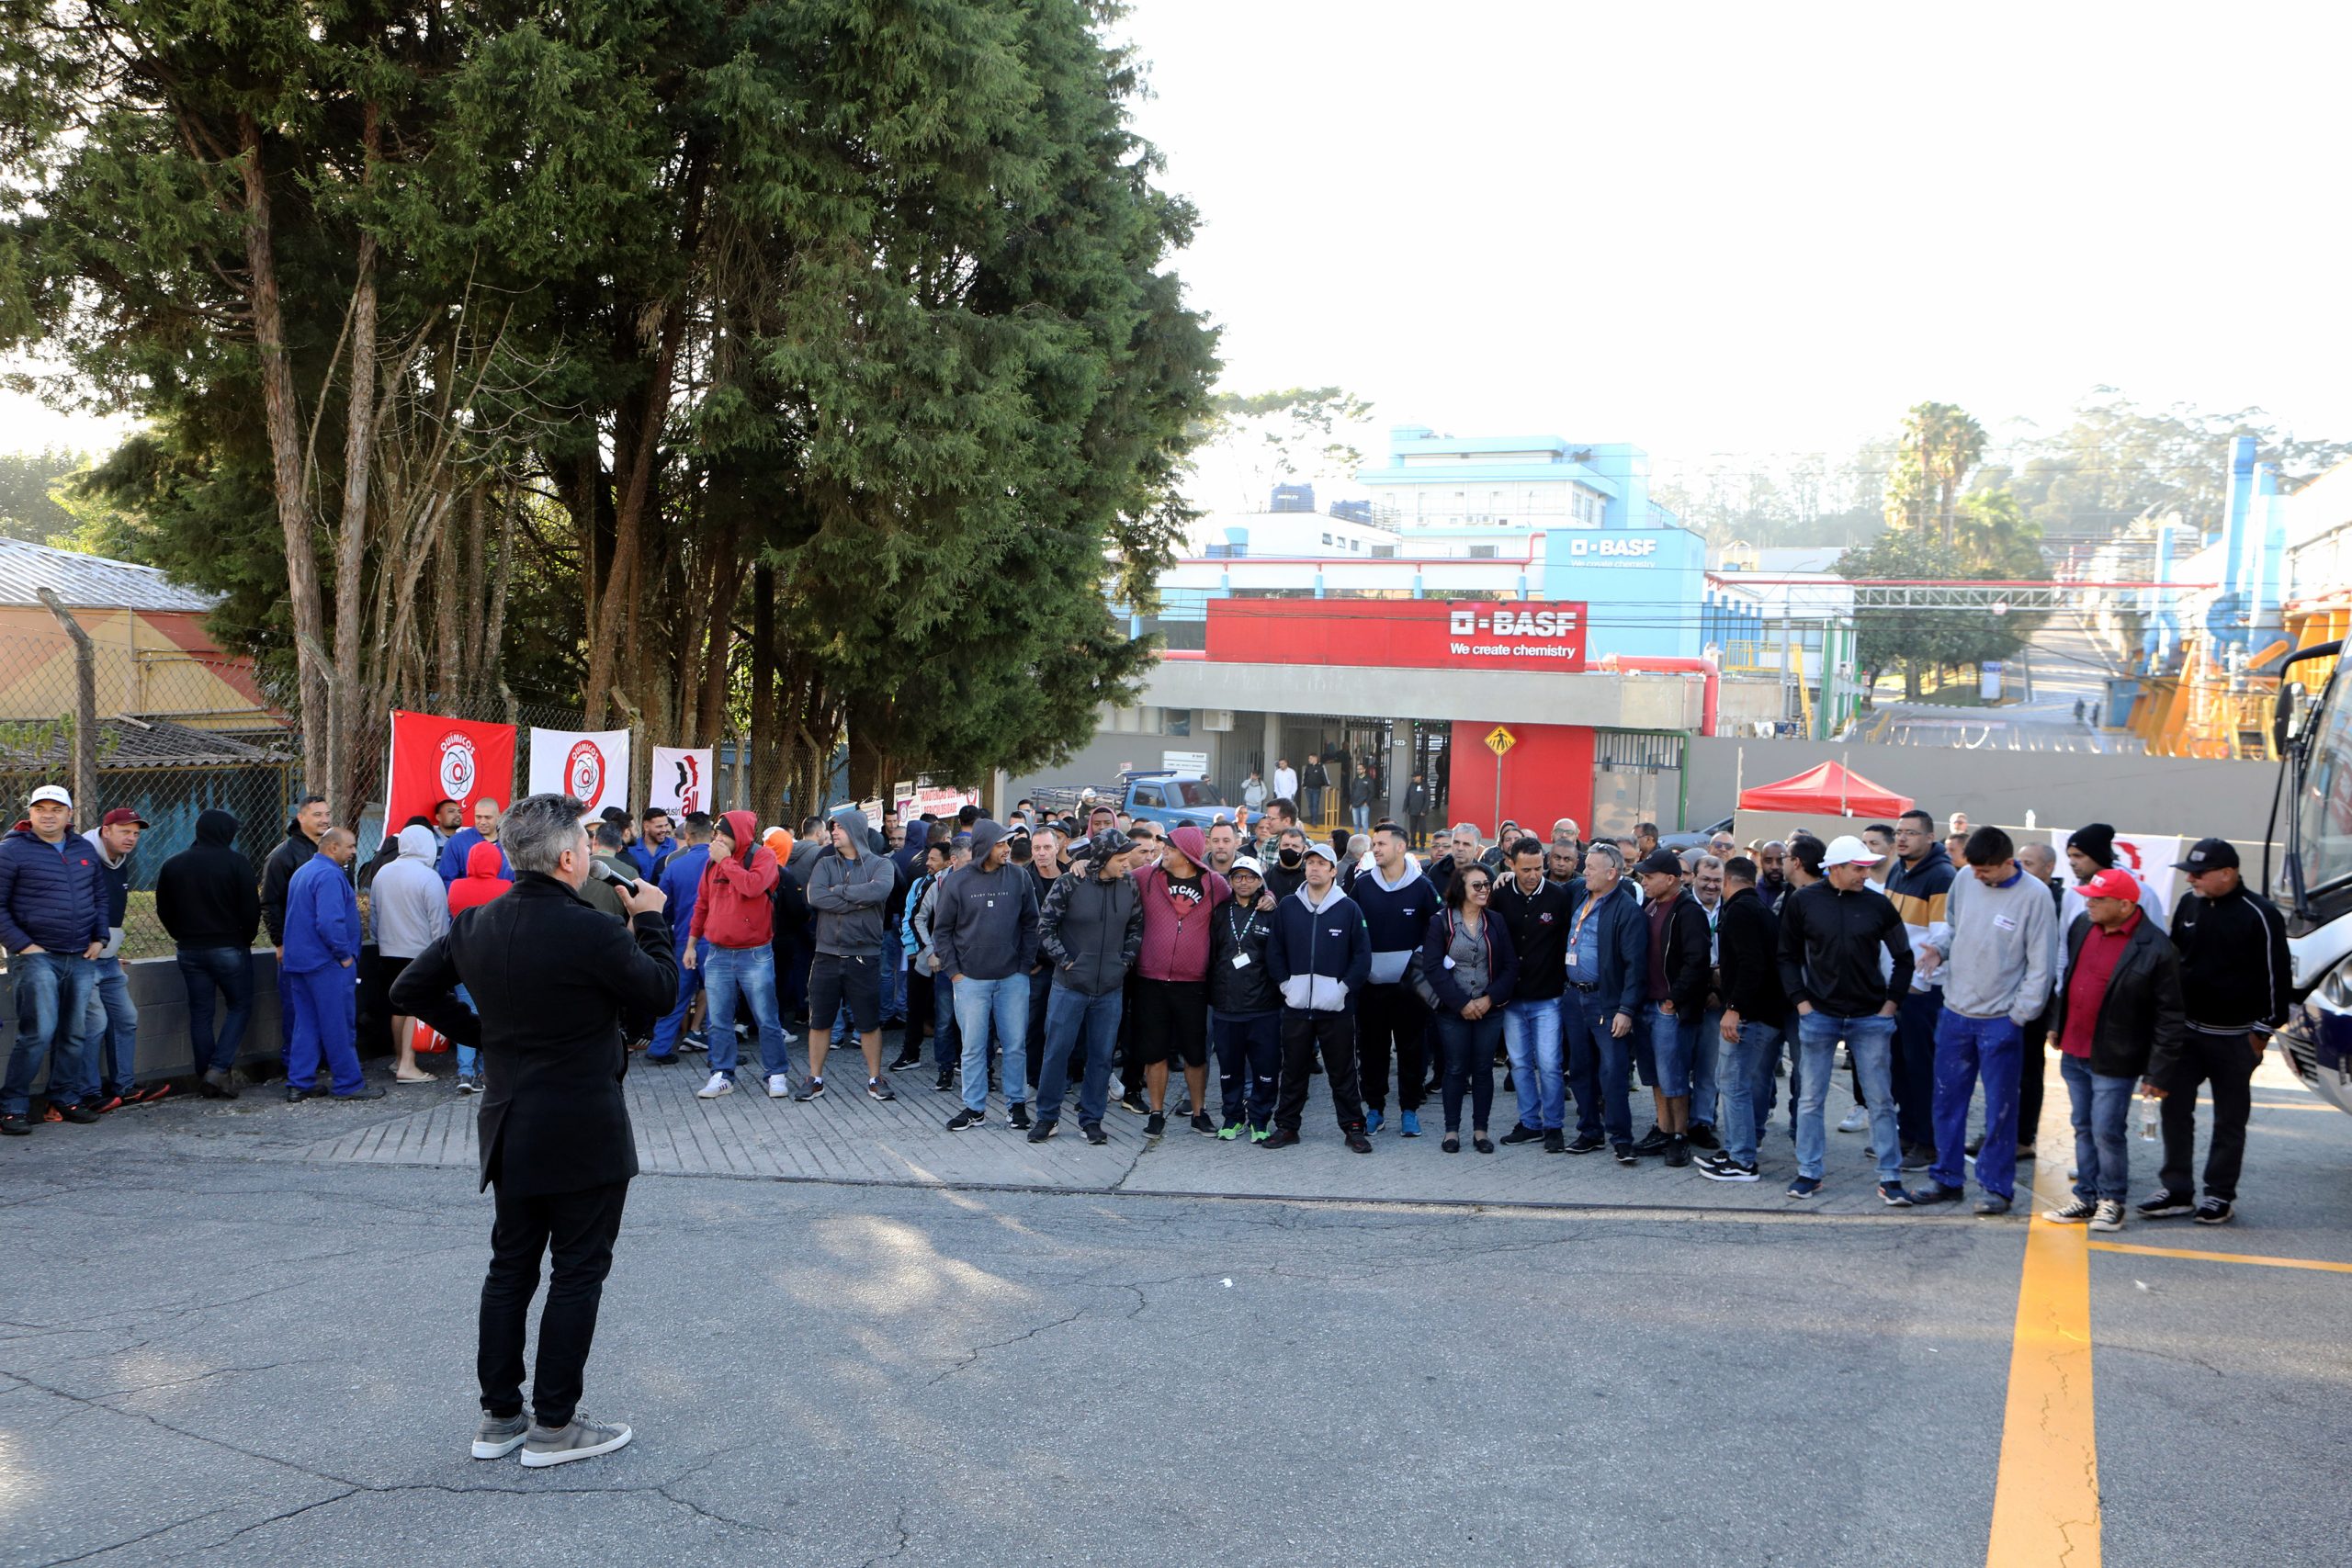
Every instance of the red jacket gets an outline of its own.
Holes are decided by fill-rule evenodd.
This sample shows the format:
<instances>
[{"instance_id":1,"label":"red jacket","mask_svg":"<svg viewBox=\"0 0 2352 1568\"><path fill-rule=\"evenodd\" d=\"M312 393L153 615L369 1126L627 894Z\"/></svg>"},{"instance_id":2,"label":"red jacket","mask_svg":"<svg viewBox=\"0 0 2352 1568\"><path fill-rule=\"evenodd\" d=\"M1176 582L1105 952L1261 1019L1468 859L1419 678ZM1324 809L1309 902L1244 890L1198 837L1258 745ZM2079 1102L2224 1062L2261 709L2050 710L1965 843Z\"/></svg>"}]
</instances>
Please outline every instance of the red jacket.
<instances>
[{"instance_id":1,"label":"red jacket","mask_svg":"<svg viewBox=\"0 0 2352 1568\"><path fill-rule=\"evenodd\" d=\"M764 948L773 939L774 896L781 873L775 854L756 840L756 816L746 809L725 813L723 819L737 852L723 862L714 855L705 867L690 927L690 938L707 939L716 947L733 949Z\"/></svg>"},{"instance_id":2,"label":"red jacket","mask_svg":"<svg viewBox=\"0 0 2352 1568\"><path fill-rule=\"evenodd\" d=\"M507 891L513 884L500 875L503 858L502 852L496 843L485 840L472 845L468 852L466 874L451 884L447 891L447 907L451 915L489 902Z\"/></svg>"},{"instance_id":3,"label":"red jacket","mask_svg":"<svg viewBox=\"0 0 2352 1568\"><path fill-rule=\"evenodd\" d=\"M1154 863L1134 873L1142 906L1143 933L1136 973L1148 979L1193 983L1206 978L1214 910L1231 896L1224 876L1201 864L1198 905L1171 895L1172 880L1162 866Z\"/></svg>"}]
</instances>

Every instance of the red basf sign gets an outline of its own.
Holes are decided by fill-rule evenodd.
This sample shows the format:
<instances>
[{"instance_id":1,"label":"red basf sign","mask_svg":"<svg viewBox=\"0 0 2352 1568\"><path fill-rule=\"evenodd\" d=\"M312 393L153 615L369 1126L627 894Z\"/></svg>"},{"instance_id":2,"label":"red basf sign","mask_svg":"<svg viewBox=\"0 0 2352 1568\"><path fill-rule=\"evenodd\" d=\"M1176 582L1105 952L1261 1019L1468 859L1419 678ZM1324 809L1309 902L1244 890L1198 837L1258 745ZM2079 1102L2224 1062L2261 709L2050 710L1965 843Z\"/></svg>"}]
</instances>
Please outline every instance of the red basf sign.
<instances>
[{"instance_id":1,"label":"red basf sign","mask_svg":"<svg viewBox=\"0 0 2352 1568\"><path fill-rule=\"evenodd\" d=\"M1377 667L1581 671L1586 664L1586 604L1531 601L1216 599L1207 603L1206 654L1211 661Z\"/></svg>"}]
</instances>

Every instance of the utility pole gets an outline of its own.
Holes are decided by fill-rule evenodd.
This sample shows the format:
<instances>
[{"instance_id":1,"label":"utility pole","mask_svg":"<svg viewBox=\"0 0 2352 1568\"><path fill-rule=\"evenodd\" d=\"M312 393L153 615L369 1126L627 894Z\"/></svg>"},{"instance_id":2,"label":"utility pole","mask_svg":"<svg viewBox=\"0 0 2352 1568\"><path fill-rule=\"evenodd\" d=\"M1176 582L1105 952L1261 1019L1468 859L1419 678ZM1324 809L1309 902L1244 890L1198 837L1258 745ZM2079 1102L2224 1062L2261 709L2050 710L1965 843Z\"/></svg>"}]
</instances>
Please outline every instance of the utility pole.
<instances>
[{"instance_id":1,"label":"utility pole","mask_svg":"<svg viewBox=\"0 0 2352 1568\"><path fill-rule=\"evenodd\" d=\"M37 595L63 628L74 645L75 673L75 711L72 749L72 786L76 814L97 812L98 795L96 759L97 735L95 655L95 643L51 589L42 586L36 589ZM96 826L95 814L88 820Z\"/></svg>"}]
</instances>

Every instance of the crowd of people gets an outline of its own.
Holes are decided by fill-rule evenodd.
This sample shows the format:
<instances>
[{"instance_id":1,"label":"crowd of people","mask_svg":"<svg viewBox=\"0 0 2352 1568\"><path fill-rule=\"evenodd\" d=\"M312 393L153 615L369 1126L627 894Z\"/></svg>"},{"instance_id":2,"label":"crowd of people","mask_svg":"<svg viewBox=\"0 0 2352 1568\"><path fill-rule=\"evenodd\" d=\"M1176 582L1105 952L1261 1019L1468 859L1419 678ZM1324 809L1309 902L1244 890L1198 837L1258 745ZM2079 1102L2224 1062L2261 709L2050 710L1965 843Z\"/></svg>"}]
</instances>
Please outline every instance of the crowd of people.
<instances>
[{"instance_id":1,"label":"crowd of people","mask_svg":"<svg viewBox=\"0 0 2352 1568\"><path fill-rule=\"evenodd\" d=\"M1663 850L1655 825L1588 842L1569 818L1540 836L1506 820L1493 840L1463 822L1419 853L1415 828L1389 820L1315 839L1284 795L1245 806L1208 826L1168 829L1096 802L1084 818L1048 819L1023 800L1001 825L977 811L875 825L854 807L763 831L752 813L604 812L589 824L592 872L573 897L618 919L635 884L659 887L680 967L673 998L637 1032L649 1066L704 1058L703 1099L733 1094L755 1043L755 1087L803 1104L824 1098L834 1055L854 1048L869 1097L895 1100L894 1076L927 1072L958 1134L1003 1119L1035 1143L1055 1137L1067 1115L1095 1144L1114 1103L1161 1135L1172 1118L1199 1134L1276 1150L1300 1141L1312 1077L1325 1078L1340 1139L1362 1154L1383 1131L1418 1139L1433 1104L1443 1152L1513 1147L1688 1168L1716 1182L1758 1182L1784 1083L1795 1200L1826 1183L1826 1089L1842 1064L1857 1104L1837 1131L1867 1134L1881 1200L1895 1207L1958 1201L1973 1173L1980 1214L2007 1213L2040 1118L2045 1051L2055 1044L2076 1135L2073 1200L2049 1215L2109 1230L2123 1223L2132 1097L2156 1101L2165 1152L2143 1215L2226 1222L2235 1201L2254 1066L2290 1004L2282 919L2241 880L2233 847L2208 838L2180 863L2188 888L2169 911L2117 859L2111 829L2082 828L2059 859L2049 846L1917 811L1847 836ZM176 943L201 1093L235 1097L259 931L277 955L287 1098L380 1099L362 1067L363 1028L391 1060L392 1089L447 1082L419 1059L447 1042L391 1002L401 976L468 911L513 886L497 801L442 802L385 839L373 860L310 798L258 873L234 847L236 820L213 810L156 877L157 915ZM46 1122L81 1123L171 1091L136 1077L136 1018L118 956L139 816L119 808L79 835L65 790L45 786L0 847L0 922L18 998L0 1133L28 1133L32 1082L47 1064ZM2209 1085L2215 1112L2201 1193L2192 1168L2196 1094ZM481 1058L456 1045L456 1091L486 1088ZM1634 1080L1651 1094L1646 1130L1635 1134Z\"/></svg>"}]
</instances>

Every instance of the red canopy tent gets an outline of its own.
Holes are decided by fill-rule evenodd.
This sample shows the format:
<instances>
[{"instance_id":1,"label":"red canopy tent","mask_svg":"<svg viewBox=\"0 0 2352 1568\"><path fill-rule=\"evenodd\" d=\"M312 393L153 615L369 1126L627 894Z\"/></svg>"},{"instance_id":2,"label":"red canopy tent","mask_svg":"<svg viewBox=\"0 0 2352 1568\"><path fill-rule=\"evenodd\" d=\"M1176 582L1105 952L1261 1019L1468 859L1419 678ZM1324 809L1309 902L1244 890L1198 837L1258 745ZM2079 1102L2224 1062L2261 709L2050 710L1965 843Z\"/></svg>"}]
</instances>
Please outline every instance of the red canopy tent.
<instances>
[{"instance_id":1,"label":"red canopy tent","mask_svg":"<svg viewBox=\"0 0 2352 1568\"><path fill-rule=\"evenodd\" d=\"M1892 818L1913 807L1915 799L1883 788L1837 762L1829 761L1785 780L1742 790L1737 798L1737 810Z\"/></svg>"}]
</instances>

